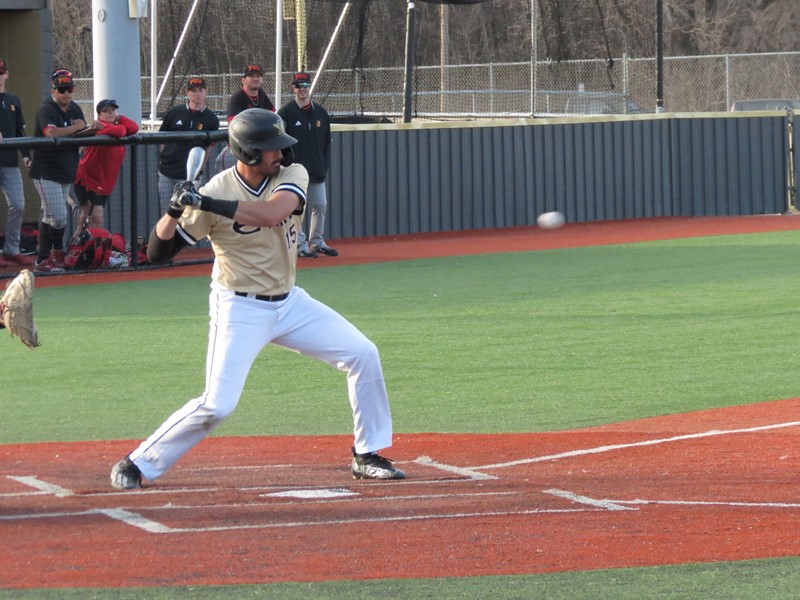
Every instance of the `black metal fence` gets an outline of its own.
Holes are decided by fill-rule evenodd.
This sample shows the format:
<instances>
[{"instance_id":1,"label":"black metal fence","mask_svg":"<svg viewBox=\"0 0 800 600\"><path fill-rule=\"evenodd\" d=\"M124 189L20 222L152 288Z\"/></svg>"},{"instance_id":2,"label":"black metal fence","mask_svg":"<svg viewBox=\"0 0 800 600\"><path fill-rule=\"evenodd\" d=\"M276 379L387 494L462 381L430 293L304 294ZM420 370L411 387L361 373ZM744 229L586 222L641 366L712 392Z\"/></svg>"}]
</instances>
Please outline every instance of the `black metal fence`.
<instances>
[{"instance_id":1,"label":"black metal fence","mask_svg":"<svg viewBox=\"0 0 800 600\"><path fill-rule=\"evenodd\" d=\"M159 150L163 144L175 143L207 147L208 159L200 180L205 181L215 173L217 156L227 141L227 130L213 131L171 132L142 132L121 138L99 135L88 137L41 137L7 138L0 141L0 149L33 155L33 166L30 173L21 165L26 201L26 217L39 208L42 194L34 185L33 178L50 180L53 170L42 177L42 163L60 161L74 163L77 159L74 154L89 147L108 146L124 147L126 151L118 177L106 205L104 224L109 233L122 235L128 243L129 268L140 268L139 248L162 213L158 195ZM65 248L78 225L75 208L78 204L74 185L69 185L70 202L66 208L67 220L64 239ZM210 260L208 252L191 253L185 252L180 262L192 262L198 260ZM26 225L35 226L39 224L25 218ZM61 198L51 199L54 203L62 202ZM68 164L64 167L68 170L75 167ZM199 244L201 250L208 244Z\"/></svg>"}]
</instances>

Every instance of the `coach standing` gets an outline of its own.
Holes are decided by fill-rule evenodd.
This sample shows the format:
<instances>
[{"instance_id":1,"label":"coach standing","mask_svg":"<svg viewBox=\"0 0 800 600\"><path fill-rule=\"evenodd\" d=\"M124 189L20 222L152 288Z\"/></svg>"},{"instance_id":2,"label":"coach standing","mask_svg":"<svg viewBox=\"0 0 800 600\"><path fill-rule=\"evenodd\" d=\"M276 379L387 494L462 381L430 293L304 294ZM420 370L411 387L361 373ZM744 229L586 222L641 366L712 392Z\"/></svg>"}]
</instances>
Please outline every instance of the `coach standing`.
<instances>
[{"instance_id":1,"label":"coach standing","mask_svg":"<svg viewBox=\"0 0 800 600\"><path fill-rule=\"evenodd\" d=\"M276 108L270 98L262 88L263 82L263 70L259 64L247 64L243 70L241 80L242 88L230 96L227 103L227 122L230 123L234 117L243 111L252 108L263 108L275 112ZM216 173L231 167L235 164L236 159L231 153L227 144L219 154L215 162Z\"/></svg>"},{"instance_id":2,"label":"coach standing","mask_svg":"<svg viewBox=\"0 0 800 600\"><path fill-rule=\"evenodd\" d=\"M325 181L330 165L331 137L330 118L326 110L322 105L312 102L310 97L312 80L310 74L301 70L294 75L292 84L295 98L281 108L278 112L285 124L287 134L299 140L293 148L295 161L303 165L308 172L309 179L304 227L298 233L298 256L302 258L317 258L320 253L329 256L338 256L338 251L326 245L323 237L327 203ZM308 239L303 231L308 227Z\"/></svg>"},{"instance_id":3,"label":"coach standing","mask_svg":"<svg viewBox=\"0 0 800 600\"><path fill-rule=\"evenodd\" d=\"M172 107L165 115L159 132L176 131L214 131L219 129L219 118L206 105L207 86L205 80L201 77L190 77L186 85L187 103ZM173 142L162 145L160 154L158 186L162 212L166 210L172 196L174 186L186 180L186 162L191 148L201 144L182 142Z\"/></svg>"},{"instance_id":4,"label":"coach standing","mask_svg":"<svg viewBox=\"0 0 800 600\"><path fill-rule=\"evenodd\" d=\"M0 260L0 268L13 265L26 266L33 264L33 259L20 254L20 230L23 219L25 202L22 178L18 167L17 150L0 151L0 186L6 197L8 208L4 243ZM8 67L5 59L0 59L0 140L17 137L26 137L25 124L20 99L16 96L5 91L8 75ZM30 167L31 163L29 149L21 150L25 167Z\"/></svg>"}]
</instances>

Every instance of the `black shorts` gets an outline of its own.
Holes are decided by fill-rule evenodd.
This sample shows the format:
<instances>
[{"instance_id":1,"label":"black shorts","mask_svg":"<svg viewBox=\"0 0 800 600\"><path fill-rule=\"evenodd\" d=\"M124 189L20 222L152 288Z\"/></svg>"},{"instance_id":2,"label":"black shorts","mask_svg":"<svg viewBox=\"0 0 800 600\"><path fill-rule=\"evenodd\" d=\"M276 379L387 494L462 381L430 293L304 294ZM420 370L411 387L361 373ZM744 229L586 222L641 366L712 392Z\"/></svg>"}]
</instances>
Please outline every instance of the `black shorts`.
<instances>
[{"instance_id":1,"label":"black shorts","mask_svg":"<svg viewBox=\"0 0 800 600\"><path fill-rule=\"evenodd\" d=\"M74 187L77 198L80 205L83 206L89 203L93 206L105 206L109 196L97 194L96 192L87 189L77 182Z\"/></svg>"}]
</instances>

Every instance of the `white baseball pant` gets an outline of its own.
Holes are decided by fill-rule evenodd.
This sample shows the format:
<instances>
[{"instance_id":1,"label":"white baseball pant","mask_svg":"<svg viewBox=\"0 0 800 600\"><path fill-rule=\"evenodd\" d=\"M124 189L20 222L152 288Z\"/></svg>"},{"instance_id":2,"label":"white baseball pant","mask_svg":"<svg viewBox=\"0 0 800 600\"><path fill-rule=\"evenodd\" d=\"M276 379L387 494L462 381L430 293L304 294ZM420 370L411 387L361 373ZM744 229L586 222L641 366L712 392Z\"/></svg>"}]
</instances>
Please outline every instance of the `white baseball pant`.
<instances>
[{"instance_id":1,"label":"white baseball pant","mask_svg":"<svg viewBox=\"0 0 800 600\"><path fill-rule=\"evenodd\" d=\"M346 373L354 424L355 449L357 453L376 452L391 445L392 421L377 347L353 325L331 308L312 298L301 288L295 287L284 301L272 302L238 296L234 292L212 284L210 299L210 327L206 371L206 388L201 396L191 400L173 414L129 456L146 478L151 481L162 475L184 454L216 428L237 406L250 368L262 349L269 343L321 360Z\"/></svg>"}]
</instances>

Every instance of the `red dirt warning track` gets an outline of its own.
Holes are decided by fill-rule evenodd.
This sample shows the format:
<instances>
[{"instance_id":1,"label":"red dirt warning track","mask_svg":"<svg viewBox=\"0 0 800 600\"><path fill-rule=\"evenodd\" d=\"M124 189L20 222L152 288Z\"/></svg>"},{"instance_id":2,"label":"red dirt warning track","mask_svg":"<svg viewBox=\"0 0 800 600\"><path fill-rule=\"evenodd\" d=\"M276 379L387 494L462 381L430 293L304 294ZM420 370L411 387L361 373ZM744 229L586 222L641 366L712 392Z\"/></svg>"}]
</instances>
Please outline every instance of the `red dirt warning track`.
<instances>
[{"instance_id":1,"label":"red dirt warning track","mask_svg":"<svg viewBox=\"0 0 800 600\"><path fill-rule=\"evenodd\" d=\"M795 525L800 514L796 475L800 449L800 399L657 418L560 433L490 435L398 434L389 453L410 475L403 482L354 482L348 474L348 436L217 438L205 440L155 485L137 492L118 492L108 485L110 466L136 444L131 441L0 445L0 588L198 585L381 578L447 577L528 573L748 559L800 555ZM716 219L657 219L572 225L553 231L525 228L451 234L335 241L342 257L302 261L301 268L456 255L608 244L672 238L800 229L800 220L789 215ZM209 274L210 264L145 271L37 278L37 287Z\"/></svg>"}]
</instances>

